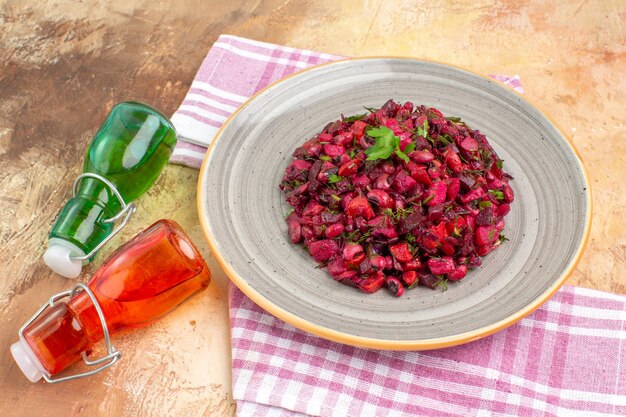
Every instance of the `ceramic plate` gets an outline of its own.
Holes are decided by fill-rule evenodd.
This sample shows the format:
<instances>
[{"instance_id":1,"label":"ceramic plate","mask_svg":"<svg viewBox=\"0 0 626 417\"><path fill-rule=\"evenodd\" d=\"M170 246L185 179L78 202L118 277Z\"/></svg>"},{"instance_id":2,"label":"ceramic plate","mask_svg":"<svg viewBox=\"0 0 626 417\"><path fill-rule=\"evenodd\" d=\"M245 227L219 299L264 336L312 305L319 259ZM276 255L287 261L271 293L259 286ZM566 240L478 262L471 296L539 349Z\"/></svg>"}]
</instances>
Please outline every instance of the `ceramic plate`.
<instances>
[{"instance_id":1,"label":"ceramic plate","mask_svg":"<svg viewBox=\"0 0 626 417\"><path fill-rule=\"evenodd\" d=\"M299 328L335 341L380 349L432 349L463 343L485 336L512 324L534 310L557 290L573 270L580 256L589 231L591 206L589 184L581 161L563 133L539 110L520 95L494 81L459 68L428 61L393 58L364 58L341 61L306 70L270 86L245 103L224 125L213 143L201 169L198 191L199 216L214 255L234 283L254 301L269 312ZM447 116L459 116L470 126L483 132L504 162L506 171L513 175L511 183L516 195L504 232L510 240L483 260L483 266L473 271L460 283L451 284L446 292L419 287L396 299L385 290L369 295L335 282L324 269L316 269L316 264L303 248L290 243L284 218L288 207L278 186L293 150L341 114L350 115L363 112L363 106L381 107L389 98L437 107Z\"/></svg>"}]
</instances>

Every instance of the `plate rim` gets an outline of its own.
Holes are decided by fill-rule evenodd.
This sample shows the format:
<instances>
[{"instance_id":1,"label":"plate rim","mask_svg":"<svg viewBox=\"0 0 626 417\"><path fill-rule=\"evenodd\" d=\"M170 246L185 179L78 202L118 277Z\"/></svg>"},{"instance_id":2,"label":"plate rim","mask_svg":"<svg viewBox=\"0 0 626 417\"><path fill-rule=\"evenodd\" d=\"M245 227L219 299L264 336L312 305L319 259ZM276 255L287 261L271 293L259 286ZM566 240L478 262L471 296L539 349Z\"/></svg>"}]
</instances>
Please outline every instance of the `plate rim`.
<instances>
[{"instance_id":1,"label":"plate rim","mask_svg":"<svg viewBox=\"0 0 626 417\"><path fill-rule=\"evenodd\" d=\"M257 305L274 316L294 326L299 329L332 341L359 347L386 350L425 350L438 349L463 344L488 336L516 323L533 312L548 300L567 280L576 268L588 243L592 221L593 206L592 192L589 176L581 156L570 137L565 133L564 129L537 104L509 86L461 66L430 59L402 56L384 55L347 58L320 64L298 71L273 83L258 91L233 112L220 128L211 142L204 157L199 173L197 188L197 207L200 224L212 255L231 281L236 286ZM467 72L511 91L519 98L537 109L559 131L574 154L581 170L587 191L586 196L587 203L586 218L583 236L578 245L575 256L551 286L534 300L523 308L508 317L490 325L451 336L417 340L398 340L382 339L353 335L313 323L290 312L270 301L249 285L243 277L239 275L218 250L216 240L212 235L208 223L208 215L204 207L203 190L210 157L224 130L234 118L258 96L267 90L291 78L322 67L354 61L383 60L385 59L404 60L439 64Z\"/></svg>"}]
</instances>

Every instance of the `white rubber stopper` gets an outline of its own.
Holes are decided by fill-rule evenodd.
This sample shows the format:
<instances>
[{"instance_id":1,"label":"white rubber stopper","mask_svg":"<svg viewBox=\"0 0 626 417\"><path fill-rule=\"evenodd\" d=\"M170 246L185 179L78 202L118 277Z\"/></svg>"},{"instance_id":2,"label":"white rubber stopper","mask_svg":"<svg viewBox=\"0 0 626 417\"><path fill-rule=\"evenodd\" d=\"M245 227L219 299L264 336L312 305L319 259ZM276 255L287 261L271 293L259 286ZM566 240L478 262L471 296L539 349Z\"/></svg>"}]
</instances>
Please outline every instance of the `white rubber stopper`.
<instances>
[{"instance_id":1,"label":"white rubber stopper","mask_svg":"<svg viewBox=\"0 0 626 417\"><path fill-rule=\"evenodd\" d=\"M28 345L25 340L21 339L19 341L11 345L10 350L15 361L26 377L32 382L36 382L42 378L42 373L43 367Z\"/></svg>"},{"instance_id":2,"label":"white rubber stopper","mask_svg":"<svg viewBox=\"0 0 626 417\"><path fill-rule=\"evenodd\" d=\"M77 278L81 272L83 264L81 260L74 260L70 258L71 255L80 256L84 256L84 253L77 247L71 243L60 239L51 239L49 242L49 246L43 256L44 261L54 272L67 278Z\"/></svg>"}]
</instances>

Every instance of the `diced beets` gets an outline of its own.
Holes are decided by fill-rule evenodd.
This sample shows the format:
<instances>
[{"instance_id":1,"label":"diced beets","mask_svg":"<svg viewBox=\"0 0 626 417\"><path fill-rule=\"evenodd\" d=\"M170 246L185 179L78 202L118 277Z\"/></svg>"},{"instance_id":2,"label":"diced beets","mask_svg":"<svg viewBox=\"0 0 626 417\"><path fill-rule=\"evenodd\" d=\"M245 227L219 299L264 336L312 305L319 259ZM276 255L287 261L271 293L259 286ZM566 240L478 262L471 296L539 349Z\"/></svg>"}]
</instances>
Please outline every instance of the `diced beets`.
<instances>
[{"instance_id":1,"label":"diced beets","mask_svg":"<svg viewBox=\"0 0 626 417\"><path fill-rule=\"evenodd\" d=\"M433 160L435 161L432 161L431 165L427 172L431 179L435 180L436 179L440 177L442 173L442 168L441 170L442 164L437 160Z\"/></svg>"},{"instance_id":2,"label":"diced beets","mask_svg":"<svg viewBox=\"0 0 626 417\"><path fill-rule=\"evenodd\" d=\"M507 184L503 187L502 193L503 192L505 202L510 204L514 199L514 193L511 187Z\"/></svg>"},{"instance_id":3,"label":"diced beets","mask_svg":"<svg viewBox=\"0 0 626 417\"><path fill-rule=\"evenodd\" d=\"M448 201L454 201L456 198L460 190L460 180L457 178L451 178L449 182L446 195Z\"/></svg>"},{"instance_id":4,"label":"diced beets","mask_svg":"<svg viewBox=\"0 0 626 417\"><path fill-rule=\"evenodd\" d=\"M369 220L376 216L370 204L366 198L367 197L359 196L351 200L348 205L346 209L347 214L352 217L361 216L368 220Z\"/></svg>"},{"instance_id":5,"label":"diced beets","mask_svg":"<svg viewBox=\"0 0 626 417\"><path fill-rule=\"evenodd\" d=\"M404 171L400 171L396 176L392 183L392 189L400 194L408 193L417 186L417 182Z\"/></svg>"},{"instance_id":6,"label":"diced beets","mask_svg":"<svg viewBox=\"0 0 626 417\"><path fill-rule=\"evenodd\" d=\"M344 222L346 218L346 216L342 213L322 212L320 218L321 216L321 222L326 224L333 223Z\"/></svg>"},{"instance_id":7,"label":"diced beets","mask_svg":"<svg viewBox=\"0 0 626 417\"><path fill-rule=\"evenodd\" d=\"M478 215L480 211L478 209L467 203L465 204L463 204L462 209L468 212L471 217L474 218Z\"/></svg>"},{"instance_id":8,"label":"diced beets","mask_svg":"<svg viewBox=\"0 0 626 417\"><path fill-rule=\"evenodd\" d=\"M337 134L334 138L333 141L336 145L339 145L345 147L351 145L354 139L354 134L351 132L345 132Z\"/></svg>"},{"instance_id":9,"label":"diced beets","mask_svg":"<svg viewBox=\"0 0 626 417\"><path fill-rule=\"evenodd\" d=\"M478 246L476 249L476 254L480 256L485 256L491 251L492 247L491 245L485 245L483 246Z\"/></svg>"},{"instance_id":10,"label":"diced beets","mask_svg":"<svg viewBox=\"0 0 626 417\"><path fill-rule=\"evenodd\" d=\"M403 271L412 271L419 270L422 266L422 265L418 257L416 257L407 262L406 261L403 265Z\"/></svg>"},{"instance_id":11,"label":"diced beets","mask_svg":"<svg viewBox=\"0 0 626 417\"><path fill-rule=\"evenodd\" d=\"M382 190L376 189L368 192L367 195L367 199L373 204L383 209L392 208L394 201L387 192Z\"/></svg>"},{"instance_id":12,"label":"diced beets","mask_svg":"<svg viewBox=\"0 0 626 417\"><path fill-rule=\"evenodd\" d=\"M490 189L494 189L499 190L504 186L504 182L498 179L494 179L492 180L487 180L487 188Z\"/></svg>"},{"instance_id":13,"label":"diced beets","mask_svg":"<svg viewBox=\"0 0 626 417\"><path fill-rule=\"evenodd\" d=\"M391 256L386 256L385 259L386 264L384 269L388 270L392 270L393 268L393 257Z\"/></svg>"},{"instance_id":14,"label":"diced beets","mask_svg":"<svg viewBox=\"0 0 626 417\"><path fill-rule=\"evenodd\" d=\"M358 284L354 281L358 278L358 271L348 270L336 276L333 276L334 280L348 286L354 287L358 288Z\"/></svg>"},{"instance_id":15,"label":"diced beets","mask_svg":"<svg viewBox=\"0 0 626 417\"><path fill-rule=\"evenodd\" d=\"M301 170L308 170L311 168L312 164L311 162L305 160L297 159L291 162L291 163L296 169Z\"/></svg>"},{"instance_id":16,"label":"diced beets","mask_svg":"<svg viewBox=\"0 0 626 417\"><path fill-rule=\"evenodd\" d=\"M370 265L374 268L378 270L382 270L385 269L386 265L386 261L384 257L379 255L374 255L370 260Z\"/></svg>"},{"instance_id":17,"label":"diced beets","mask_svg":"<svg viewBox=\"0 0 626 417\"><path fill-rule=\"evenodd\" d=\"M367 293L374 293L378 291L384 285L385 281L385 276L381 271L371 274L364 279L359 282L358 285L361 290Z\"/></svg>"},{"instance_id":18,"label":"diced beets","mask_svg":"<svg viewBox=\"0 0 626 417\"><path fill-rule=\"evenodd\" d=\"M503 217L507 215L509 213L510 209L510 205L505 203L502 204L497 207L497 212L498 216Z\"/></svg>"},{"instance_id":19,"label":"diced beets","mask_svg":"<svg viewBox=\"0 0 626 417\"><path fill-rule=\"evenodd\" d=\"M398 261L403 262L407 262L412 259L412 255L408 243L399 243L389 247L391 253Z\"/></svg>"},{"instance_id":20,"label":"diced beets","mask_svg":"<svg viewBox=\"0 0 626 417\"><path fill-rule=\"evenodd\" d=\"M386 280L386 284L388 289L392 292L392 294L398 297L402 296L404 293L404 287L400 281L395 277L391 276L389 276Z\"/></svg>"},{"instance_id":21,"label":"diced beets","mask_svg":"<svg viewBox=\"0 0 626 417\"><path fill-rule=\"evenodd\" d=\"M441 258L430 258L428 261L428 266L432 274L436 275L447 274L455 270L455 266L453 258L449 256L446 256Z\"/></svg>"},{"instance_id":22,"label":"diced beets","mask_svg":"<svg viewBox=\"0 0 626 417\"><path fill-rule=\"evenodd\" d=\"M486 195L485 189L481 188L476 188L463 195L460 198L461 202L466 203L473 201Z\"/></svg>"},{"instance_id":23,"label":"diced beets","mask_svg":"<svg viewBox=\"0 0 626 417\"><path fill-rule=\"evenodd\" d=\"M478 215L477 217L476 215L475 221L476 225L481 226L485 226L492 225L494 221L494 209L492 206L488 206L481 209Z\"/></svg>"},{"instance_id":24,"label":"diced beets","mask_svg":"<svg viewBox=\"0 0 626 417\"><path fill-rule=\"evenodd\" d=\"M469 191L470 190L475 186L476 182L476 181L473 177L467 176L469 175L460 174L458 177L461 183L461 189L465 192Z\"/></svg>"},{"instance_id":25,"label":"diced beets","mask_svg":"<svg viewBox=\"0 0 626 417\"><path fill-rule=\"evenodd\" d=\"M326 143L330 143L334 136L328 133L319 133L317 137L319 141L323 143L326 142Z\"/></svg>"},{"instance_id":26,"label":"diced beets","mask_svg":"<svg viewBox=\"0 0 626 417\"><path fill-rule=\"evenodd\" d=\"M429 230L432 233L439 239L441 240L448 236L447 232L445 222L441 222L435 226L430 227Z\"/></svg>"},{"instance_id":27,"label":"diced beets","mask_svg":"<svg viewBox=\"0 0 626 417\"><path fill-rule=\"evenodd\" d=\"M307 156L311 157L315 157L319 155L322 149L322 145L318 142L311 141L307 142L303 145L304 152L305 151Z\"/></svg>"},{"instance_id":28,"label":"diced beets","mask_svg":"<svg viewBox=\"0 0 626 417\"><path fill-rule=\"evenodd\" d=\"M351 269L357 270L366 258L365 254L361 252L352 259L350 260L346 260L346 266Z\"/></svg>"},{"instance_id":29,"label":"diced beets","mask_svg":"<svg viewBox=\"0 0 626 417\"><path fill-rule=\"evenodd\" d=\"M413 169L409 168L411 177L417 181L417 182L427 186L429 186L432 184L432 180L428 174L426 167L420 166L416 166Z\"/></svg>"},{"instance_id":30,"label":"diced beets","mask_svg":"<svg viewBox=\"0 0 626 417\"><path fill-rule=\"evenodd\" d=\"M435 275L431 274L423 274L419 275L419 283L431 289L435 289L439 280Z\"/></svg>"},{"instance_id":31,"label":"diced beets","mask_svg":"<svg viewBox=\"0 0 626 417\"><path fill-rule=\"evenodd\" d=\"M499 238L499 234L495 226L478 226L476 229L475 240L477 246L482 246L489 245Z\"/></svg>"},{"instance_id":32,"label":"diced beets","mask_svg":"<svg viewBox=\"0 0 626 417\"><path fill-rule=\"evenodd\" d=\"M321 225L316 224L312 226L315 238L321 238L324 230L324 227Z\"/></svg>"},{"instance_id":33,"label":"diced beets","mask_svg":"<svg viewBox=\"0 0 626 417\"><path fill-rule=\"evenodd\" d=\"M343 232L345 228L343 224L339 223L335 223L330 225L326 227L325 232L324 230L325 235L328 239L332 239L338 236Z\"/></svg>"},{"instance_id":34,"label":"diced beets","mask_svg":"<svg viewBox=\"0 0 626 417\"><path fill-rule=\"evenodd\" d=\"M373 184L374 188L384 190L389 190L391 187L390 175L383 173L377 177Z\"/></svg>"},{"instance_id":35,"label":"diced beets","mask_svg":"<svg viewBox=\"0 0 626 417\"><path fill-rule=\"evenodd\" d=\"M346 244L343 250L343 257L347 260L352 260L364 253L363 247L359 244L351 243L347 243L349 244Z\"/></svg>"},{"instance_id":36,"label":"diced beets","mask_svg":"<svg viewBox=\"0 0 626 417\"><path fill-rule=\"evenodd\" d=\"M288 217L287 221L288 227L288 231L291 242L295 244L299 243L302 239L302 231L300 221L295 213L291 213Z\"/></svg>"},{"instance_id":37,"label":"diced beets","mask_svg":"<svg viewBox=\"0 0 626 417\"><path fill-rule=\"evenodd\" d=\"M334 240L327 239L311 242L309 245L309 252L317 262L323 262L328 260L337 253L339 249L336 242Z\"/></svg>"},{"instance_id":38,"label":"diced beets","mask_svg":"<svg viewBox=\"0 0 626 417\"><path fill-rule=\"evenodd\" d=\"M408 233L412 231L421 225L423 216L419 210L414 212L398 222L397 227L397 232L403 235Z\"/></svg>"},{"instance_id":39,"label":"diced beets","mask_svg":"<svg viewBox=\"0 0 626 417\"><path fill-rule=\"evenodd\" d=\"M475 217L467 216L465 219L468 227L470 231L475 231L476 229L475 221Z\"/></svg>"},{"instance_id":40,"label":"diced beets","mask_svg":"<svg viewBox=\"0 0 626 417\"><path fill-rule=\"evenodd\" d=\"M339 275L347 271L347 267L343 258L344 257L338 256L334 256L329 262L327 266L328 270L329 273L334 277Z\"/></svg>"},{"instance_id":41,"label":"diced beets","mask_svg":"<svg viewBox=\"0 0 626 417\"><path fill-rule=\"evenodd\" d=\"M457 216L454 220L446 224L446 228L447 232L451 235L454 234L458 234L461 230L467 223L465 217L461 216Z\"/></svg>"},{"instance_id":42,"label":"diced beets","mask_svg":"<svg viewBox=\"0 0 626 417\"><path fill-rule=\"evenodd\" d=\"M379 109L357 121L336 120L328 124L323 130L294 151L281 179L280 188L294 210L286 219L289 237L293 243L302 243L317 262L327 263L328 273L338 282L371 293L385 286L398 297L407 289L421 284L436 289L444 276L451 281L459 281L467 275L468 269L480 266L482 258L503 243L499 238L505 226L505 216L510 212L515 193L508 182L513 178L498 167L500 161L483 134L460 123L449 121L437 109L389 100ZM379 139L365 134L368 128L388 127L399 140L399 147L410 157L407 162L394 152L387 158L367 162L366 150L379 143ZM428 127L426 137L415 134L415 128ZM447 144L431 139L443 136L453 141ZM411 142L415 146L409 153L406 148Z\"/></svg>"},{"instance_id":43,"label":"diced beets","mask_svg":"<svg viewBox=\"0 0 626 417\"><path fill-rule=\"evenodd\" d=\"M305 217L311 217L320 213L324 210L324 206L323 206L315 200L311 200L307 205L304 210L302 214Z\"/></svg>"},{"instance_id":44,"label":"diced beets","mask_svg":"<svg viewBox=\"0 0 626 417\"><path fill-rule=\"evenodd\" d=\"M498 165L494 163L491 168L491 171L496 178L498 179L502 179L503 177L503 171L496 166Z\"/></svg>"},{"instance_id":45,"label":"diced beets","mask_svg":"<svg viewBox=\"0 0 626 417\"><path fill-rule=\"evenodd\" d=\"M358 120L353 123L351 130L353 131L357 138L359 138L363 137L365 130L368 124L360 120Z\"/></svg>"},{"instance_id":46,"label":"diced beets","mask_svg":"<svg viewBox=\"0 0 626 417\"><path fill-rule=\"evenodd\" d=\"M447 190L447 186L444 181L438 181L434 182L427 192L425 194L423 198L425 201L429 201L426 204L429 206L434 206L439 205L445 202Z\"/></svg>"},{"instance_id":47,"label":"diced beets","mask_svg":"<svg viewBox=\"0 0 626 417\"><path fill-rule=\"evenodd\" d=\"M399 236L395 228L389 227L384 227L376 229L371 233L375 236L378 237L384 237L390 240L393 239L397 238Z\"/></svg>"},{"instance_id":48,"label":"diced beets","mask_svg":"<svg viewBox=\"0 0 626 417\"><path fill-rule=\"evenodd\" d=\"M446 255L450 256L454 255L455 251L456 251L454 245L449 242L445 241L442 241L440 245L440 250Z\"/></svg>"},{"instance_id":49,"label":"diced beets","mask_svg":"<svg viewBox=\"0 0 626 417\"><path fill-rule=\"evenodd\" d=\"M455 270L447 274L447 278L452 281L458 281L465 277L467 273L467 266L465 265L459 265Z\"/></svg>"},{"instance_id":50,"label":"diced beets","mask_svg":"<svg viewBox=\"0 0 626 417\"><path fill-rule=\"evenodd\" d=\"M458 154L449 147L445 154L445 159L446 163L451 170L455 173L461 172L463 168L463 164Z\"/></svg>"},{"instance_id":51,"label":"diced beets","mask_svg":"<svg viewBox=\"0 0 626 417\"><path fill-rule=\"evenodd\" d=\"M461 149L470 154L475 151L478 150L478 142L474 139L470 137L468 137L461 142L459 146Z\"/></svg>"},{"instance_id":52,"label":"diced beets","mask_svg":"<svg viewBox=\"0 0 626 417\"><path fill-rule=\"evenodd\" d=\"M392 163L388 162L383 162L380 167L382 168L383 172L389 174L389 175L393 174L396 170L396 166Z\"/></svg>"},{"instance_id":53,"label":"diced beets","mask_svg":"<svg viewBox=\"0 0 626 417\"><path fill-rule=\"evenodd\" d=\"M301 227L301 231L302 237L306 240L304 241L309 241L313 239L315 236L313 229L311 226L303 226Z\"/></svg>"},{"instance_id":54,"label":"diced beets","mask_svg":"<svg viewBox=\"0 0 626 417\"><path fill-rule=\"evenodd\" d=\"M345 153L343 154L342 154L338 157L333 158L333 162L336 166L340 167L346 164L351 161L351 159L349 155ZM359 162L361 161L357 159L358 163Z\"/></svg>"},{"instance_id":55,"label":"diced beets","mask_svg":"<svg viewBox=\"0 0 626 417\"><path fill-rule=\"evenodd\" d=\"M431 251L436 250L440 243L440 239L436 236L432 234L426 234L421 237L421 241L420 243L422 248L428 251Z\"/></svg>"},{"instance_id":56,"label":"diced beets","mask_svg":"<svg viewBox=\"0 0 626 417\"><path fill-rule=\"evenodd\" d=\"M325 154L331 157L341 156L344 152L345 154L345 149L343 146L330 144L326 144L323 146L323 150Z\"/></svg>"},{"instance_id":57,"label":"diced beets","mask_svg":"<svg viewBox=\"0 0 626 417\"><path fill-rule=\"evenodd\" d=\"M407 271L402 274L402 280L407 287L411 288L414 284L418 283L418 273L413 270L409 271Z\"/></svg>"},{"instance_id":58,"label":"diced beets","mask_svg":"<svg viewBox=\"0 0 626 417\"><path fill-rule=\"evenodd\" d=\"M352 183L356 188L366 188L370 186L371 185L371 181L367 175L360 175L353 178Z\"/></svg>"},{"instance_id":59,"label":"diced beets","mask_svg":"<svg viewBox=\"0 0 626 417\"><path fill-rule=\"evenodd\" d=\"M400 138L399 146L402 151L405 151L406 147L412 142L412 133L410 132L403 132L398 135Z\"/></svg>"},{"instance_id":60,"label":"diced beets","mask_svg":"<svg viewBox=\"0 0 626 417\"><path fill-rule=\"evenodd\" d=\"M346 177L354 174L358 171L359 160L353 159L340 167L338 173L339 176Z\"/></svg>"},{"instance_id":61,"label":"diced beets","mask_svg":"<svg viewBox=\"0 0 626 417\"><path fill-rule=\"evenodd\" d=\"M427 164L433 161L435 157L434 156L430 151L424 150L417 150L419 151L414 151L409 154L409 158L415 162L425 164Z\"/></svg>"}]
</instances>

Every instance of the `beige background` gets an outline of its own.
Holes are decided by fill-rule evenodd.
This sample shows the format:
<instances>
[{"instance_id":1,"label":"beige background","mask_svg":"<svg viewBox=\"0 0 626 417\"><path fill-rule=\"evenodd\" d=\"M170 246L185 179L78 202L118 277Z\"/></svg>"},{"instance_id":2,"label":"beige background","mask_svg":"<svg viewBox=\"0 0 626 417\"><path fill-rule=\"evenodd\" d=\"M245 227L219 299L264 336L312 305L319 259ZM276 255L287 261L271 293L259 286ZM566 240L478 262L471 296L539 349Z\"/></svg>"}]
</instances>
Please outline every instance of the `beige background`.
<instances>
[{"instance_id":1,"label":"beige background","mask_svg":"<svg viewBox=\"0 0 626 417\"><path fill-rule=\"evenodd\" d=\"M29 383L10 359L9 346L16 339L19 326L52 294L67 289L71 283L45 269L41 259L49 229L79 170L85 148L108 109L116 102L131 98L148 102L170 114L176 109L211 43L221 32L343 55L406 55L447 61L481 73L520 74L528 97L547 111L570 134L588 168L594 195L594 220L588 248L569 283L626 295L626 224L626 199L623 185L626 174L626 129L625 125L626 4L622 1L407 1L227 1L59 0L42 1L0 0L0 254L0 414L4 416L231 416L235 410L230 395L230 362L227 305L227 279L211 259L197 223L195 192L197 171L177 166L168 167L154 188L139 200L139 212L122 234L97 257L82 279L86 278L110 251L158 218L173 218L185 227L209 259L214 273L212 287L151 328L120 334L114 343L124 354L122 363L92 378L56 385Z\"/></svg>"}]
</instances>

